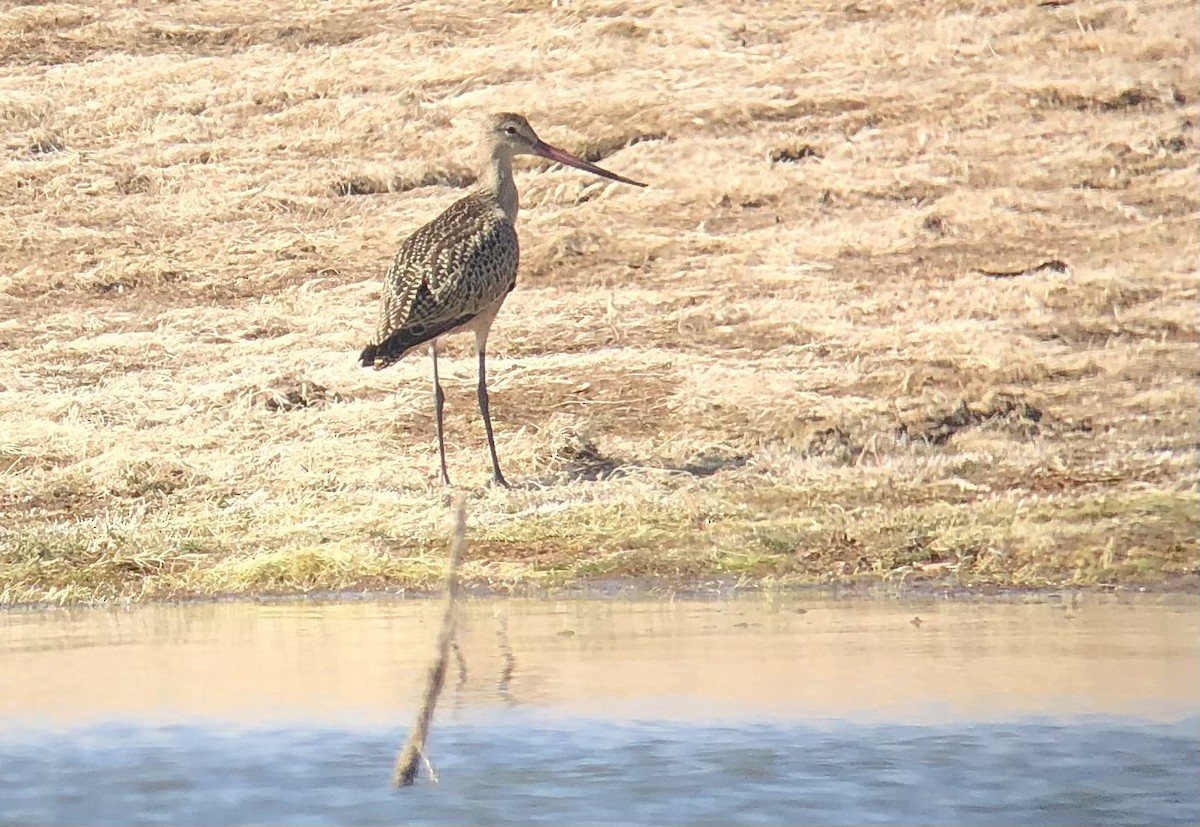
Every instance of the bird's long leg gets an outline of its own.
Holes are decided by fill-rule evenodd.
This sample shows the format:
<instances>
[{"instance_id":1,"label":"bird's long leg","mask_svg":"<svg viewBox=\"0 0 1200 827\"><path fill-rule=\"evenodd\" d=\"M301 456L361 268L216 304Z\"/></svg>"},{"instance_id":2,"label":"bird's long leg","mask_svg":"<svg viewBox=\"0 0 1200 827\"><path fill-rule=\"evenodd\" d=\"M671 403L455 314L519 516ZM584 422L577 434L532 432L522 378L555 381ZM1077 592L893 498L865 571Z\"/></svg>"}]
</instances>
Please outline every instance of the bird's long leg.
<instances>
[{"instance_id":1,"label":"bird's long leg","mask_svg":"<svg viewBox=\"0 0 1200 827\"><path fill-rule=\"evenodd\" d=\"M494 483L506 488L510 487L500 470L490 417L488 392L486 382L486 359L484 347L478 347L478 365L479 381L477 391L479 405L483 420L492 462Z\"/></svg>"},{"instance_id":2,"label":"bird's long leg","mask_svg":"<svg viewBox=\"0 0 1200 827\"><path fill-rule=\"evenodd\" d=\"M439 379L436 340L431 345L432 369L435 410L435 421L440 463L439 480L444 485L450 485L447 467L443 427L443 410L445 398Z\"/></svg>"}]
</instances>

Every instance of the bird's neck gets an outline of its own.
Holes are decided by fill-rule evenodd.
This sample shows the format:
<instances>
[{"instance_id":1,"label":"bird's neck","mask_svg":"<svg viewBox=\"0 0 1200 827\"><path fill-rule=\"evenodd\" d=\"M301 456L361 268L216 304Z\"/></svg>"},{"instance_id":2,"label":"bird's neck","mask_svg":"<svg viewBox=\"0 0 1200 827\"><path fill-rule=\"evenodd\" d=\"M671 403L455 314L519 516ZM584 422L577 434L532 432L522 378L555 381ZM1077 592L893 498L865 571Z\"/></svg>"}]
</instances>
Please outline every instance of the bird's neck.
<instances>
[{"instance_id":1,"label":"bird's neck","mask_svg":"<svg viewBox=\"0 0 1200 827\"><path fill-rule=\"evenodd\" d=\"M483 167L483 173L479 182L479 189L483 195L496 203L504 212L510 224L515 224L519 206L518 193L513 179L511 155L497 153L486 158Z\"/></svg>"}]
</instances>

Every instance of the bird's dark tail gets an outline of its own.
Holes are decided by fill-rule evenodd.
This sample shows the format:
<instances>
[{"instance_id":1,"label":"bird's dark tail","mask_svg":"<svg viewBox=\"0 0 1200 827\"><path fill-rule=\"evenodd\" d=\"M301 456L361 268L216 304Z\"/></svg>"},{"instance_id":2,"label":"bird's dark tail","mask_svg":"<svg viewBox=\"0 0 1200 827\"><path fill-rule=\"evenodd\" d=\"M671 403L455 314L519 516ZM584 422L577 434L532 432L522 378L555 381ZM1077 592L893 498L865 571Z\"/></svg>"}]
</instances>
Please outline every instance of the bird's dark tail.
<instances>
[{"instance_id":1,"label":"bird's dark tail","mask_svg":"<svg viewBox=\"0 0 1200 827\"><path fill-rule=\"evenodd\" d=\"M406 343L400 336L394 335L379 345L369 345L363 349L360 355L360 362L362 367L380 370L389 366L400 360L416 343Z\"/></svg>"},{"instance_id":2,"label":"bird's dark tail","mask_svg":"<svg viewBox=\"0 0 1200 827\"><path fill-rule=\"evenodd\" d=\"M394 333L381 343L369 345L363 349L360 355L360 362L363 367L383 369L398 361L412 349L468 322L473 318L472 314L438 324L417 328L402 328Z\"/></svg>"},{"instance_id":3,"label":"bird's dark tail","mask_svg":"<svg viewBox=\"0 0 1200 827\"><path fill-rule=\"evenodd\" d=\"M373 345L369 345L361 351L360 360L362 367L384 367L384 364L377 365L377 360L383 361L380 351L380 346Z\"/></svg>"}]
</instances>

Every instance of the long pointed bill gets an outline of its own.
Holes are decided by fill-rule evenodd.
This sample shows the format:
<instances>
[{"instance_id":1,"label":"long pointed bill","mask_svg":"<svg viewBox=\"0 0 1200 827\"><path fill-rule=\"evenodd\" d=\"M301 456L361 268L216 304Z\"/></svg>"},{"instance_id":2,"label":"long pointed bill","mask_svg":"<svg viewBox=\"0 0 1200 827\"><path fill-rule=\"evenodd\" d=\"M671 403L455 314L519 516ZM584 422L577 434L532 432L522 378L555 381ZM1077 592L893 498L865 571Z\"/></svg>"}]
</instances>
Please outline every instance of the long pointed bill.
<instances>
[{"instance_id":1,"label":"long pointed bill","mask_svg":"<svg viewBox=\"0 0 1200 827\"><path fill-rule=\"evenodd\" d=\"M547 159L583 170L604 178L640 187L646 187L646 184L618 175L586 161L566 151L543 142L539 142L533 147L536 154Z\"/></svg>"}]
</instances>

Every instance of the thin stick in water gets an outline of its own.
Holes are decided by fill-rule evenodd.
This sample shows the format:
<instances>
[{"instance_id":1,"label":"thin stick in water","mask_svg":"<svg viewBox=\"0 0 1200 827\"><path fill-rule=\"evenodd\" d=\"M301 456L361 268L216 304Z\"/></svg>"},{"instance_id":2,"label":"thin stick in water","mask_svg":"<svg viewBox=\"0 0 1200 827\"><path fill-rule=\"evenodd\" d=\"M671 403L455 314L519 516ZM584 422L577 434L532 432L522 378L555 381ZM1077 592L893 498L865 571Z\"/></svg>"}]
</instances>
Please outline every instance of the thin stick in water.
<instances>
[{"instance_id":1,"label":"thin stick in water","mask_svg":"<svg viewBox=\"0 0 1200 827\"><path fill-rule=\"evenodd\" d=\"M447 660L454 634L454 609L459 588L458 571L465 556L466 536L465 496L460 494L455 499L453 506L453 525L452 540L445 584L445 598L442 622L437 641L434 659L430 666L423 701L414 726L396 761L391 784L397 788L414 784L424 752L425 742L439 695L443 687L447 666Z\"/></svg>"}]
</instances>

